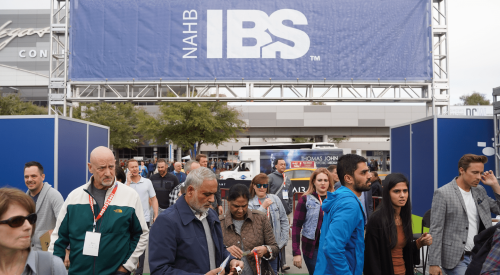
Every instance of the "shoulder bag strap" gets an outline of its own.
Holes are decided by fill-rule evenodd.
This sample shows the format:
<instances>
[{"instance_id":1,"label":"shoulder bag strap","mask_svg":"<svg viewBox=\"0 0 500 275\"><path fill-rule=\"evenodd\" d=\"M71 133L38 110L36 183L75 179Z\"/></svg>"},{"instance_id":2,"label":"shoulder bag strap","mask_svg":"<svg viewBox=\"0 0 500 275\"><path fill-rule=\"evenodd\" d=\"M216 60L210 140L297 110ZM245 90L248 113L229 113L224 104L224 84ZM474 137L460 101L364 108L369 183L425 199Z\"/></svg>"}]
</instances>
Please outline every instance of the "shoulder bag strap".
<instances>
[{"instance_id":1,"label":"shoulder bag strap","mask_svg":"<svg viewBox=\"0 0 500 275\"><path fill-rule=\"evenodd\" d=\"M53 265L53 257L54 257L51 253L47 252L40 251L36 251L35 253L37 274L47 274L54 275L53 270L54 272Z\"/></svg>"}]
</instances>

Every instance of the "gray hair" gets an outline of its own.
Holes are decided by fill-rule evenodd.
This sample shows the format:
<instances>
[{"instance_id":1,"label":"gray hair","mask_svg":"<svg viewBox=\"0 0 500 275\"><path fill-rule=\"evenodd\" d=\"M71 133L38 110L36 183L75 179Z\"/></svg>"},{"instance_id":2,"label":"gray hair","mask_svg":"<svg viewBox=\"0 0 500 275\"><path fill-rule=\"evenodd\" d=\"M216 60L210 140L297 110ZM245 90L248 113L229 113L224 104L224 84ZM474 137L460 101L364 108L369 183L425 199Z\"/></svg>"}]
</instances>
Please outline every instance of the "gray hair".
<instances>
[{"instance_id":1,"label":"gray hair","mask_svg":"<svg viewBox=\"0 0 500 275\"><path fill-rule=\"evenodd\" d=\"M185 194L187 189L187 187L185 183L182 183L181 185L180 192L183 194Z\"/></svg>"},{"instance_id":2,"label":"gray hair","mask_svg":"<svg viewBox=\"0 0 500 275\"><path fill-rule=\"evenodd\" d=\"M192 185L194 189L197 189L202 185L203 181L208 180L216 180L216 177L212 170L209 169L204 167L200 167L200 168L194 170L189 173L186 179L185 184L186 188Z\"/></svg>"},{"instance_id":3,"label":"gray hair","mask_svg":"<svg viewBox=\"0 0 500 275\"><path fill-rule=\"evenodd\" d=\"M198 163L199 165L199 162L195 161L188 161L184 166L185 173L186 172L190 172L191 170L191 165L194 163Z\"/></svg>"}]
</instances>

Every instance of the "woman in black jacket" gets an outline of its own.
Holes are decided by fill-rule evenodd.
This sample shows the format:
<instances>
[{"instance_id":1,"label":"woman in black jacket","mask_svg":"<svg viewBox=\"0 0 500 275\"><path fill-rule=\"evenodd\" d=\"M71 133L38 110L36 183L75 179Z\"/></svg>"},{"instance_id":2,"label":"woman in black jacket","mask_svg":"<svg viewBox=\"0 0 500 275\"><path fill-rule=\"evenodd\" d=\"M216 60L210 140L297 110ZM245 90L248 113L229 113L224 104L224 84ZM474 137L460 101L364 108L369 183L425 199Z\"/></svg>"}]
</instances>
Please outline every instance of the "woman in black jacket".
<instances>
[{"instance_id":1,"label":"woman in black jacket","mask_svg":"<svg viewBox=\"0 0 500 275\"><path fill-rule=\"evenodd\" d=\"M409 196L409 182L403 174L395 173L385 177L381 205L371 216L366 227L364 273L366 275L414 275L414 265L420 262L418 250L425 245L427 246L432 244L432 238L430 234L424 234L417 240L413 242L411 204Z\"/></svg>"}]
</instances>

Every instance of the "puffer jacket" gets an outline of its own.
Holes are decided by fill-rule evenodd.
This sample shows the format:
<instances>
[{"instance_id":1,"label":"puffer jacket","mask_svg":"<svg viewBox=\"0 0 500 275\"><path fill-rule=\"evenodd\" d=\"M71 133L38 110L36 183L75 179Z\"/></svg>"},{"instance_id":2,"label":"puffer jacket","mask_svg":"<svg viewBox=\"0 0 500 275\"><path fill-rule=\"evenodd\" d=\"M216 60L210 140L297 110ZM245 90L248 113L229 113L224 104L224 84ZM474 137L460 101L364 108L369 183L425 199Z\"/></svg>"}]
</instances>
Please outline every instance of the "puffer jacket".
<instances>
[{"instance_id":1,"label":"puffer jacket","mask_svg":"<svg viewBox=\"0 0 500 275\"><path fill-rule=\"evenodd\" d=\"M269 245L272 251L272 257L269 259L274 259L279 251L270 222L264 214L257 210L248 209L247 215L241 229L241 236L236 233L232 218L230 212L219 217L223 234L224 245L227 247L234 245L238 246L243 252L248 251L258 246ZM252 252L246 256L249 263L250 264L254 274L257 274L255 258ZM272 270L270 264L262 265L261 274L269 274L270 270L272 275Z\"/></svg>"}]
</instances>

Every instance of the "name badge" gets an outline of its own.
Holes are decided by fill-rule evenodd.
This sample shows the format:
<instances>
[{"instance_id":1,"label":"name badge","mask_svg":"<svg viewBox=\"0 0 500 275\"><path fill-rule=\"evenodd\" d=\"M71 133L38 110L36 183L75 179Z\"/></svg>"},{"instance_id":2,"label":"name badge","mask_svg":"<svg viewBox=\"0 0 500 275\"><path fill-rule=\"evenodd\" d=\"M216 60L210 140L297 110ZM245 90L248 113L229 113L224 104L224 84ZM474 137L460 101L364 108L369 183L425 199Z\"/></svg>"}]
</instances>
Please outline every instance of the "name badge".
<instances>
[{"instance_id":1,"label":"name badge","mask_svg":"<svg viewBox=\"0 0 500 275\"><path fill-rule=\"evenodd\" d=\"M282 190L283 199L288 200L289 196L288 195L288 190Z\"/></svg>"},{"instance_id":2,"label":"name badge","mask_svg":"<svg viewBox=\"0 0 500 275\"><path fill-rule=\"evenodd\" d=\"M98 256L99 248L101 233L95 232L88 232L90 231L86 232L84 244L83 249L83 255L94 256Z\"/></svg>"}]
</instances>

